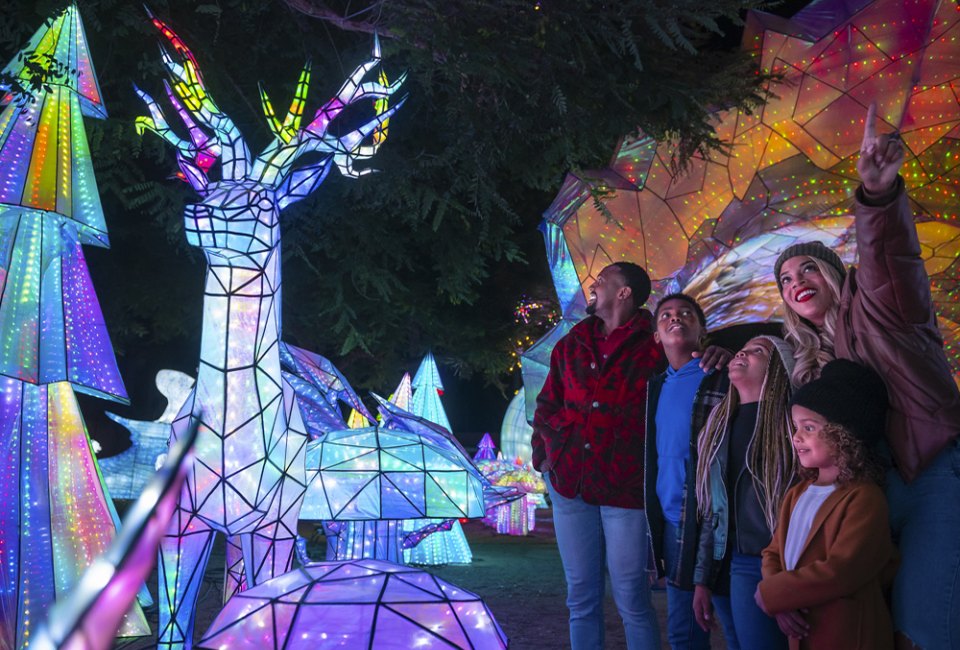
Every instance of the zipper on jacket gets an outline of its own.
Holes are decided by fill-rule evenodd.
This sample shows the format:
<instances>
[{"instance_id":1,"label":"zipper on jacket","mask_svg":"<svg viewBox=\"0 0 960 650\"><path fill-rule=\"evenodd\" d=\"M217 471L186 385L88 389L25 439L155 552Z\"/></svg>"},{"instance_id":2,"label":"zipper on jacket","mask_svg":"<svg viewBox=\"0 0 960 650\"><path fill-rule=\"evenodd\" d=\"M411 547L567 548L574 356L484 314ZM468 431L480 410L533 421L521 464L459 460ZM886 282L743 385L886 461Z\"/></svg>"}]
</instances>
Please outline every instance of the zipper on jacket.
<instances>
[{"instance_id":1,"label":"zipper on jacket","mask_svg":"<svg viewBox=\"0 0 960 650\"><path fill-rule=\"evenodd\" d=\"M726 468L723 462L719 457L718 452L711 463L711 477L714 464L718 465L722 471L717 472L717 479L721 488L721 493L726 501L727 517L727 522L726 527L723 532L723 541L725 550L729 542L729 527L731 504L726 490L725 477ZM717 544L716 533L720 523L718 518L714 529L714 549L713 554L715 560L723 560L723 555L719 558L716 557L716 548ZM721 447L726 439L728 432L725 427L722 436L714 445L714 449ZM715 506L716 500L712 495L711 502L711 510L716 514Z\"/></svg>"}]
</instances>

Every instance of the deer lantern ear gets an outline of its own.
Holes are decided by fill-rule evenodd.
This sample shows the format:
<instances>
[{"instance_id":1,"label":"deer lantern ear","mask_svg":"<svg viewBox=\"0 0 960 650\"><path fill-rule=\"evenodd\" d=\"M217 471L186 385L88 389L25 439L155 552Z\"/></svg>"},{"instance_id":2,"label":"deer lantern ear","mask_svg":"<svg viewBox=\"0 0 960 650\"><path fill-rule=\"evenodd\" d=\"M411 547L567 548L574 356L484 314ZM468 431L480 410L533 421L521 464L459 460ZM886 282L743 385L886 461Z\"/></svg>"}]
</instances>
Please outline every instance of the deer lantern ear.
<instances>
[{"instance_id":1,"label":"deer lantern ear","mask_svg":"<svg viewBox=\"0 0 960 650\"><path fill-rule=\"evenodd\" d=\"M297 169L288 174L278 188L276 194L278 211L284 210L287 206L308 196L321 184L330 170L331 162L329 157L317 163Z\"/></svg>"},{"instance_id":2,"label":"deer lantern ear","mask_svg":"<svg viewBox=\"0 0 960 650\"><path fill-rule=\"evenodd\" d=\"M186 181L200 194L205 194L208 183L206 173L197 165L190 160L178 154L178 166L183 173Z\"/></svg>"}]
</instances>

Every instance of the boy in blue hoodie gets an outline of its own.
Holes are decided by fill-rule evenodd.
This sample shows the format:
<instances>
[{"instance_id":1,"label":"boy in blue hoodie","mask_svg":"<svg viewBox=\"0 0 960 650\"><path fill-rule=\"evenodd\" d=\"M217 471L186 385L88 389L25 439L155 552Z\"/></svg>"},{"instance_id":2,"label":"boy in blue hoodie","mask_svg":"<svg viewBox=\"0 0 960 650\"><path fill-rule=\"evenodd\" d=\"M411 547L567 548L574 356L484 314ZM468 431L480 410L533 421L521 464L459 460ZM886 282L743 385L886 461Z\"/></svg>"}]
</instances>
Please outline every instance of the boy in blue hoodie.
<instances>
[{"instance_id":1,"label":"boy in blue hoodie","mask_svg":"<svg viewBox=\"0 0 960 650\"><path fill-rule=\"evenodd\" d=\"M699 359L707 333L705 316L699 304L689 296L677 292L661 299L655 310L656 340L662 345L669 364L668 370L649 381L648 392L645 456L645 503L658 577L667 577L668 619L668 640L673 650L710 650L709 634L697 625L693 611L694 579L698 536L697 508L694 484L697 461L697 437L713 407L725 396L729 385L726 372L701 368ZM713 595L713 605L723 624L728 648L737 649L738 645L733 628L728 597Z\"/></svg>"}]
</instances>

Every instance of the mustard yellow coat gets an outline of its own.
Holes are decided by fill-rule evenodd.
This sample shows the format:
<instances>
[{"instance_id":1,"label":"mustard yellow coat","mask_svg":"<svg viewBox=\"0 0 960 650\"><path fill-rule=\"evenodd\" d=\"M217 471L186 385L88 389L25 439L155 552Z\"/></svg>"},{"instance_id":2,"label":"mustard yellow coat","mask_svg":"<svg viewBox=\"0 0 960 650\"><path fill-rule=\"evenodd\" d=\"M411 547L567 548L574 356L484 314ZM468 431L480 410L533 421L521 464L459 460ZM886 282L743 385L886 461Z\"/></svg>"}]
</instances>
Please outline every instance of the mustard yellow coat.
<instances>
[{"instance_id":1,"label":"mustard yellow coat","mask_svg":"<svg viewBox=\"0 0 960 650\"><path fill-rule=\"evenodd\" d=\"M808 609L805 618L811 627L808 637L802 640L790 639L790 649L892 650L894 646L892 621L884 598L884 586L892 580L896 565L896 550L891 541L887 503L881 488L872 483L857 483L837 488L825 501L817 513L795 569L787 572L784 563L784 551L790 519L795 504L811 481L805 481L793 487L785 496L774 537L762 555L762 580L759 585L764 604L772 614L793 610Z\"/></svg>"}]
</instances>

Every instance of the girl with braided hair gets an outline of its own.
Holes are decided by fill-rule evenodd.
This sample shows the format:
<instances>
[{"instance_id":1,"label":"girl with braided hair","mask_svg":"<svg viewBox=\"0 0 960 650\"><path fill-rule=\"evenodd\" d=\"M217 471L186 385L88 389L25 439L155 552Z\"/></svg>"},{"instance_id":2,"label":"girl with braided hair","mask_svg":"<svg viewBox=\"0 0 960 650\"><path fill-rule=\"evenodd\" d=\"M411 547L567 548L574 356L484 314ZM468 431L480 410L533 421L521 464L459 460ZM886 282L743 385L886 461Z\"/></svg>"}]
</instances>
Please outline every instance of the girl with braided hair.
<instances>
[{"instance_id":1,"label":"girl with braided hair","mask_svg":"<svg viewBox=\"0 0 960 650\"><path fill-rule=\"evenodd\" d=\"M731 387L725 398L713 409L699 437L696 482L698 512L702 521L695 574L694 614L700 626L707 630L713 624L710 584L725 586L729 580L730 601L736 636L742 648L772 650L787 647L787 640L773 619L760 610L753 597L761 576L761 552L770 543L784 495L796 478L795 461L792 445L789 403L793 365L793 349L778 337L761 336L750 340L727 366Z\"/></svg>"}]
</instances>

